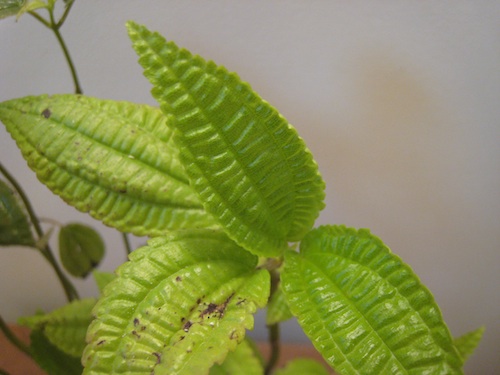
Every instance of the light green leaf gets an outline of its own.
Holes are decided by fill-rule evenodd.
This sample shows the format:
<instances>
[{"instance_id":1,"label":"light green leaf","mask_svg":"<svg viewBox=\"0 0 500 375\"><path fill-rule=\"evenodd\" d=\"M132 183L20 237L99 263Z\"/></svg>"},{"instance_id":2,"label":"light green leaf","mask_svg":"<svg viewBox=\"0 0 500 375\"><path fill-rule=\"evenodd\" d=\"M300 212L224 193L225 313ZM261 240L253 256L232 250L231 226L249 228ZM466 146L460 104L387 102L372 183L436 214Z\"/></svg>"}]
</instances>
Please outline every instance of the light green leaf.
<instances>
[{"instance_id":1,"label":"light green leaf","mask_svg":"<svg viewBox=\"0 0 500 375\"><path fill-rule=\"evenodd\" d=\"M26 0L0 0L0 19L7 18L7 17L16 15L22 8Z\"/></svg>"},{"instance_id":2,"label":"light green leaf","mask_svg":"<svg viewBox=\"0 0 500 375\"><path fill-rule=\"evenodd\" d=\"M220 365L214 365L210 371L210 375L235 375L239 374L252 375L261 375L264 373L264 369L261 357L255 346L250 342L248 338L245 338L236 348L234 352L230 352L227 356L224 362Z\"/></svg>"},{"instance_id":3,"label":"light green leaf","mask_svg":"<svg viewBox=\"0 0 500 375\"><path fill-rule=\"evenodd\" d=\"M29 317L20 318L18 323L32 329L42 331L48 340L61 351L71 356L78 357L82 355L85 344L85 339L87 328L92 319L91 311L97 301L92 298L74 301L62 307L47 314L39 314Z\"/></svg>"},{"instance_id":4,"label":"light green leaf","mask_svg":"<svg viewBox=\"0 0 500 375\"><path fill-rule=\"evenodd\" d=\"M109 272L105 272L97 270L94 270L93 273L94 279L100 292L102 293L106 285L110 282L116 278L116 274Z\"/></svg>"},{"instance_id":5,"label":"light green leaf","mask_svg":"<svg viewBox=\"0 0 500 375\"><path fill-rule=\"evenodd\" d=\"M271 297L267 307L266 324L271 325L285 321L293 317L293 315L289 308L285 297L280 284L275 293Z\"/></svg>"},{"instance_id":6,"label":"light green leaf","mask_svg":"<svg viewBox=\"0 0 500 375\"><path fill-rule=\"evenodd\" d=\"M7 183L0 179L0 245L22 245L35 247L36 242L33 236L26 212L20 199L11 187Z\"/></svg>"},{"instance_id":7,"label":"light green leaf","mask_svg":"<svg viewBox=\"0 0 500 375\"><path fill-rule=\"evenodd\" d=\"M325 226L310 232L301 243L300 254L290 251L285 254L285 266L282 274L283 290L292 311L316 348L336 371L342 374L422 374L461 374L462 361L453 344L449 331L442 318L440 311L431 294L420 282L409 267L396 256L376 237L367 230L356 230L339 226Z\"/></svg>"},{"instance_id":8,"label":"light green leaf","mask_svg":"<svg viewBox=\"0 0 500 375\"><path fill-rule=\"evenodd\" d=\"M42 0L27 0L29 1L24 1L24 4L18 12L16 16L18 20L22 15L26 13L36 11L34 10L45 8L50 8L54 6Z\"/></svg>"},{"instance_id":9,"label":"light green leaf","mask_svg":"<svg viewBox=\"0 0 500 375\"><path fill-rule=\"evenodd\" d=\"M51 375L79 375L84 371L79 357L71 356L61 351L49 341L41 330L35 329L30 333L30 347L33 358L41 368Z\"/></svg>"},{"instance_id":10,"label":"light green leaf","mask_svg":"<svg viewBox=\"0 0 500 375\"><path fill-rule=\"evenodd\" d=\"M459 337L454 339L454 344L464 360L464 362L472 355L481 340L485 330L485 327L481 327L473 331L467 333Z\"/></svg>"},{"instance_id":11,"label":"light green leaf","mask_svg":"<svg viewBox=\"0 0 500 375\"><path fill-rule=\"evenodd\" d=\"M71 275L84 278L95 268L99 265L104 255L105 249L104 243L99 233L90 227L82 224L72 223L62 227L59 232L59 251L61 261L64 267Z\"/></svg>"},{"instance_id":12,"label":"light green leaf","mask_svg":"<svg viewBox=\"0 0 500 375\"><path fill-rule=\"evenodd\" d=\"M159 235L170 229L212 226L213 220L204 210L196 194L189 186L188 180L178 157L178 152L171 138L171 131L166 124L166 118L159 110L148 106L73 95L57 95L22 98L0 103L0 118L16 141L30 167L36 172L39 179L69 204L122 231L142 235Z\"/></svg>"},{"instance_id":13,"label":"light green leaf","mask_svg":"<svg viewBox=\"0 0 500 375\"><path fill-rule=\"evenodd\" d=\"M234 73L179 48L172 42L167 42L162 36L134 23L128 22L128 30L145 75L154 84L153 95L159 102L163 111L173 118L169 125L176 128L175 139L180 145L182 158L193 187L199 194L207 210L214 216L237 243L258 255L273 256L279 255L286 247L287 241L299 241L311 227L323 206L324 184L313 158L294 128L276 110L260 97Z\"/></svg>"},{"instance_id":14,"label":"light green leaf","mask_svg":"<svg viewBox=\"0 0 500 375\"><path fill-rule=\"evenodd\" d=\"M130 261L117 269L118 278L108 284L93 313L97 317L90 326L87 337L88 345L82 358L85 368L85 374L105 374L125 372L129 374L207 374L214 363L222 363L230 350L234 350L244 337L246 329L253 329L253 312L266 304L270 288L269 274L267 270L256 269L258 259L238 246L220 231L202 230L183 230L150 240L147 246L134 251L129 257Z\"/></svg>"},{"instance_id":15,"label":"light green leaf","mask_svg":"<svg viewBox=\"0 0 500 375\"><path fill-rule=\"evenodd\" d=\"M291 361L287 364L285 368L277 370L273 375L328 375L329 373L323 365L314 360L310 359L303 358L299 358Z\"/></svg>"}]
</instances>

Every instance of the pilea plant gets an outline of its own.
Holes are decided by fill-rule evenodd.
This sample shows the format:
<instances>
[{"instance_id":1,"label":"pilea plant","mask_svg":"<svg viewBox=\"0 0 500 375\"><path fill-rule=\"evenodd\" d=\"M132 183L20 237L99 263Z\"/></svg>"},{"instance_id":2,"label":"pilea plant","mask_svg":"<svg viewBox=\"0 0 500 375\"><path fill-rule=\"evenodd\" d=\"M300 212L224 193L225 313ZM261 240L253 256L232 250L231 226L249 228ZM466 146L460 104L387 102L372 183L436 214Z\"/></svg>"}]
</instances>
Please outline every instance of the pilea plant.
<instances>
[{"instance_id":1,"label":"pilea plant","mask_svg":"<svg viewBox=\"0 0 500 375\"><path fill-rule=\"evenodd\" d=\"M120 231L151 237L146 245L130 253L129 260L112 274L95 273L102 295L97 299L77 299L54 311L25 318L20 321L33 329L30 353L51 373L117 374L327 374L329 370L311 360L297 359L283 369L275 370L280 322L295 316L312 343L331 367L339 374L460 374L465 360L479 342L483 329L453 339L432 296L409 267L368 230L335 225L312 227L323 206L324 184L310 151L287 120L235 74L176 45L144 27L129 21L128 32L160 108L88 97L78 94L31 96L0 103L0 118L38 178L65 201ZM266 306L273 354L268 362L264 362L244 332L253 328L253 313ZM9 222L7 233L32 240L20 213L16 217L9 208L4 221Z\"/></svg>"}]
</instances>

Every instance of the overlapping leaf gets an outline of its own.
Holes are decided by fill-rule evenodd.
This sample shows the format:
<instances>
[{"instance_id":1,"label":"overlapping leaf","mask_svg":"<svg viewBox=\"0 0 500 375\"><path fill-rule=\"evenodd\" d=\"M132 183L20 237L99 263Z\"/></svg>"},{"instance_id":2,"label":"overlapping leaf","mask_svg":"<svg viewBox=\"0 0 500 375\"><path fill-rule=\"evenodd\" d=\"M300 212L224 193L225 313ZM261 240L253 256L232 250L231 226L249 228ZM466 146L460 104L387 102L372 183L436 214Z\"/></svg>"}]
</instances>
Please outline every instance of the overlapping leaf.
<instances>
[{"instance_id":1,"label":"overlapping leaf","mask_svg":"<svg viewBox=\"0 0 500 375\"><path fill-rule=\"evenodd\" d=\"M291 309L297 317L304 330L323 357L341 374L423 374L461 374L462 361L453 344L452 339L439 310L430 293L420 282L413 272L376 237L370 234L368 230L356 230L343 227L327 226L314 230L306 236L301 244L301 253L288 252L285 257L285 267L282 274L283 288Z\"/></svg>"},{"instance_id":2,"label":"overlapping leaf","mask_svg":"<svg viewBox=\"0 0 500 375\"><path fill-rule=\"evenodd\" d=\"M36 243L31 230L27 215L19 198L10 186L2 180L0 180L0 245L18 245L35 246Z\"/></svg>"},{"instance_id":3,"label":"overlapping leaf","mask_svg":"<svg viewBox=\"0 0 500 375\"><path fill-rule=\"evenodd\" d=\"M485 330L484 326L472 331L467 333L455 339L454 340L454 344L464 360L465 362L469 357L475 350L481 340Z\"/></svg>"},{"instance_id":4,"label":"overlapping leaf","mask_svg":"<svg viewBox=\"0 0 500 375\"><path fill-rule=\"evenodd\" d=\"M275 372L274 375L328 375L328 372L323 365L316 361L311 359L302 358L298 358L293 360L287 364L285 368L280 369Z\"/></svg>"},{"instance_id":5,"label":"overlapping leaf","mask_svg":"<svg viewBox=\"0 0 500 375\"><path fill-rule=\"evenodd\" d=\"M233 374L256 375L261 375L264 373L264 369L262 361L256 347L246 337L237 347L234 352L230 352L227 356L224 362L220 365L214 365L210 371L210 375L229 375Z\"/></svg>"},{"instance_id":6,"label":"overlapping leaf","mask_svg":"<svg viewBox=\"0 0 500 375\"><path fill-rule=\"evenodd\" d=\"M46 314L22 318L19 320L20 324L24 325L32 329L43 331L44 336L59 350L71 356L78 357L82 355L85 344L85 338L87 329L92 319L91 311L97 301L91 298L72 302L58 309Z\"/></svg>"},{"instance_id":7,"label":"overlapping leaf","mask_svg":"<svg viewBox=\"0 0 500 375\"><path fill-rule=\"evenodd\" d=\"M206 230L187 230L175 232L166 237L158 237L149 241L148 245L130 254L130 261L117 270L118 278L109 283L95 309L96 320L90 325L87 337L88 345L82 358L85 368L85 374L105 374L125 372L129 374L207 374L214 363L222 363L230 350L234 350L244 337L246 329L253 328L253 313L268 301L270 283L268 271L256 269L257 258L238 246L221 232Z\"/></svg>"},{"instance_id":8,"label":"overlapping leaf","mask_svg":"<svg viewBox=\"0 0 500 375\"><path fill-rule=\"evenodd\" d=\"M159 102L165 113L172 117L171 125L176 128L176 139L182 147L181 155L193 187L200 195L207 210L217 218L230 237L247 249L259 255L278 255L284 250L287 241L299 241L312 226L319 212L323 208L324 184L312 156L295 130L276 110L260 97L234 73L179 48L173 43L137 24L128 23L129 33L145 74L154 86L153 95Z\"/></svg>"},{"instance_id":9,"label":"overlapping leaf","mask_svg":"<svg viewBox=\"0 0 500 375\"><path fill-rule=\"evenodd\" d=\"M182 166L178 160L178 152L171 139L171 131L166 124L166 119L159 110L143 105L111 101L73 95L59 95L22 98L0 103L0 118L16 141L30 167L36 172L39 179L68 203L113 227L139 235L157 235L174 228L210 226L214 221L204 210L196 194L191 188Z\"/></svg>"}]
</instances>

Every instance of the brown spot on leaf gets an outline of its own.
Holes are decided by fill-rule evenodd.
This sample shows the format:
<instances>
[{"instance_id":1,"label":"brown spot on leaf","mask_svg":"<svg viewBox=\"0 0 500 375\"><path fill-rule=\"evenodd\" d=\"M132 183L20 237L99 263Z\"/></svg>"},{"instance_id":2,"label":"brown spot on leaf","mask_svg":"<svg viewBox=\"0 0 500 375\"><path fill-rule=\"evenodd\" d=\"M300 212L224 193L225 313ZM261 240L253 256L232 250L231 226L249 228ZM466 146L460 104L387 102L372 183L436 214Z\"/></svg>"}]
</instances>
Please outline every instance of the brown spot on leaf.
<instances>
[{"instance_id":1,"label":"brown spot on leaf","mask_svg":"<svg viewBox=\"0 0 500 375\"><path fill-rule=\"evenodd\" d=\"M47 119L50 118L52 113L51 112L49 108L47 108L43 110L41 114L42 114L43 117Z\"/></svg>"},{"instance_id":2,"label":"brown spot on leaf","mask_svg":"<svg viewBox=\"0 0 500 375\"><path fill-rule=\"evenodd\" d=\"M155 352L151 353L156 357L156 364L160 364L161 362L161 353Z\"/></svg>"},{"instance_id":3,"label":"brown spot on leaf","mask_svg":"<svg viewBox=\"0 0 500 375\"><path fill-rule=\"evenodd\" d=\"M102 345L106 342L106 340L102 340L98 342L97 345L97 346Z\"/></svg>"},{"instance_id":4,"label":"brown spot on leaf","mask_svg":"<svg viewBox=\"0 0 500 375\"><path fill-rule=\"evenodd\" d=\"M138 338L141 338L141 336L138 332L137 334L137 331L133 330L132 332L132 336L133 335Z\"/></svg>"},{"instance_id":5,"label":"brown spot on leaf","mask_svg":"<svg viewBox=\"0 0 500 375\"><path fill-rule=\"evenodd\" d=\"M140 322L138 318L134 318L134 322L133 320L134 326L136 326L140 324Z\"/></svg>"},{"instance_id":6,"label":"brown spot on leaf","mask_svg":"<svg viewBox=\"0 0 500 375\"><path fill-rule=\"evenodd\" d=\"M209 303L209 304L206 309L201 312L200 314L200 318L204 318L206 315L210 315L213 314L219 318L220 319L224 318L223 317L228 304L234 295L234 293L232 293L223 303L219 304Z\"/></svg>"},{"instance_id":7,"label":"brown spot on leaf","mask_svg":"<svg viewBox=\"0 0 500 375\"><path fill-rule=\"evenodd\" d=\"M186 332L188 332L190 328L193 324L191 321L187 321L183 326L183 330Z\"/></svg>"},{"instance_id":8,"label":"brown spot on leaf","mask_svg":"<svg viewBox=\"0 0 500 375\"><path fill-rule=\"evenodd\" d=\"M179 276L177 276L175 280L178 282L182 281L182 278Z\"/></svg>"}]
</instances>

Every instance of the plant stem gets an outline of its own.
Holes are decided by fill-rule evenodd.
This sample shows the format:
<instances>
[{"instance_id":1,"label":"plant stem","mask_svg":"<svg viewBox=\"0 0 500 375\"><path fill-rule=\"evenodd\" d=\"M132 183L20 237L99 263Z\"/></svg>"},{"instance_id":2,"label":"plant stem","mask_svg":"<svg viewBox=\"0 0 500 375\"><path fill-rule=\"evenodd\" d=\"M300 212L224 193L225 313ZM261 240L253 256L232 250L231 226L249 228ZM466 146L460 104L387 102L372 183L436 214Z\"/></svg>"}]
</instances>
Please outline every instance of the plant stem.
<instances>
[{"instance_id":1,"label":"plant stem","mask_svg":"<svg viewBox=\"0 0 500 375\"><path fill-rule=\"evenodd\" d=\"M269 359L266 365L264 374L269 375L277 364L280 354L280 330L279 323L276 323L268 326L269 334L269 339L271 354ZM279 273L275 268L270 271L271 275L271 285L270 298L277 291L280 280L280 276Z\"/></svg>"},{"instance_id":2,"label":"plant stem","mask_svg":"<svg viewBox=\"0 0 500 375\"><path fill-rule=\"evenodd\" d=\"M34 211L28 198L24 191L19 184L10 173L6 169L0 162L0 173L4 175L5 177L15 190L22 200L27 212L39 238L42 239L45 235L41 227L40 222ZM71 301L79 298L77 291L69 280L61 270L57 262L49 245L47 244L41 248L37 248L40 252L51 265L59 279L68 300Z\"/></svg>"},{"instance_id":3,"label":"plant stem","mask_svg":"<svg viewBox=\"0 0 500 375\"><path fill-rule=\"evenodd\" d=\"M82 94L83 92L77 74L76 69L65 42L59 30L62 26L67 17L74 2L73 0L67 4L64 12L60 19L56 22L54 15L54 8L49 8L47 9L49 13L50 21L48 21L42 17L37 13L33 11L29 12L30 16L31 15L45 26L52 30L56 37L65 57L67 63L69 67L74 85L74 90L75 94Z\"/></svg>"},{"instance_id":4,"label":"plant stem","mask_svg":"<svg viewBox=\"0 0 500 375\"><path fill-rule=\"evenodd\" d=\"M132 250L129 239L127 233L122 232L123 242L124 240L125 248L128 256L132 251Z\"/></svg>"},{"instance_id":5,"label":"plant stem","mask_svg":"<svg viewBox=\"0 0 500 375\"><path fill-rule=\"evenodd\" d=\"M31 357L31 352L28 346L27 346L15 336L6 323L3 319L1 315L0 316L0 328L1 330L9 341L21 351Z\"/></svg>"}]
</instances>

